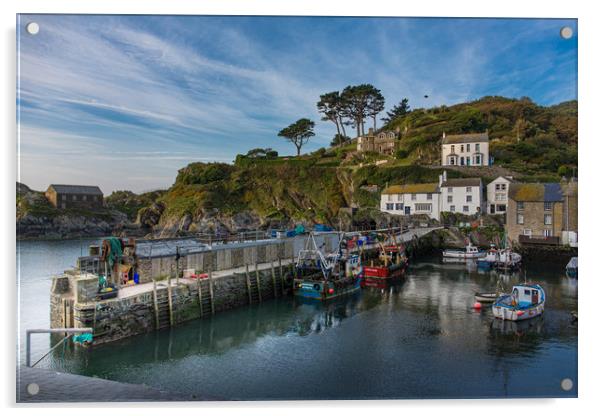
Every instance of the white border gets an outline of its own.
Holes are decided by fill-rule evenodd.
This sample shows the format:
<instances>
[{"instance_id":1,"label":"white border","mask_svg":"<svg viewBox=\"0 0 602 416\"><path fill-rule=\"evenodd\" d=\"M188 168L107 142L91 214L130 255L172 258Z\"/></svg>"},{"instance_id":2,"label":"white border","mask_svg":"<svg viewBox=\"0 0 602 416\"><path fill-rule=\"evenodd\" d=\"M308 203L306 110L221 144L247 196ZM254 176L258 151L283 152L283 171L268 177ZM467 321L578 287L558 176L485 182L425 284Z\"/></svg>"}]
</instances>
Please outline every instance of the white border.
<instances>
[{"instance_id":1,"label":"white border","mask_svg":"<svg viewBox=\"0 0 602 416\"><path fill-rule=\"evenodd\" d=\"M602 395L598 391L600 369L600 326L599 315L601 273L597 273L600 242L600 169L597 164L602 152L600 77L602 70L600 59L601 15L590 2L562 1L552 0L536 3L523 0L507 0L495 2L455 0L396 2L376 0L364 1L335 0L275 1L225 0L217 1L155 0L79 1L57 0L23 0L12 3L6 0L1 3L2 38L2 119L3 169L2 232L0 251L5 272L3 276L4 336L1 343L4 368L2 380L3 405L14 407L15 325L15 256L14 189L16 177L15 138L15 13L30 13L195 14L309 15L392 16L540 17L579 18L579 57L580 209L580 266L581 270L579 352L579 399L547 400L470 400L321 402L267 402L202 404L171 404L177 412L196 413L207 410L244 411L246 415L291 413L295 414L343 412L347 414L363 414L373 407L380 413L414 412L453 415L478 414L494 410L516 413L527 411L534 414L575 414L594 410ZM117 411L130 414L137 411L126 405L80 405L88 415ZM164 414L167 410L162 404L145 404L143 412L151 414ZM68 409L55 406L45 410L45 414L63 414ZM34 411L40 407L22 406Z\"/></svg>"}]
</instances>

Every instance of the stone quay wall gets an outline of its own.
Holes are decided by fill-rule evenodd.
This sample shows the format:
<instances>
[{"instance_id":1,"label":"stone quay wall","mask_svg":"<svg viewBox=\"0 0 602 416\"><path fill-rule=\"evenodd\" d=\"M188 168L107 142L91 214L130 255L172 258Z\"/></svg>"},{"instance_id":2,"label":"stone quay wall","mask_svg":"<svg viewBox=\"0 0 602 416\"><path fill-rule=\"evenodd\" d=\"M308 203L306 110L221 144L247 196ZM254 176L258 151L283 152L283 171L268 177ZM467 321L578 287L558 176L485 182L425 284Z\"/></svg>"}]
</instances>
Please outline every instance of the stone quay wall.
<instances>
[{"instance_id":1,"label":"stone quay wall","mask_svg":"<svg viewBox=\"0 0 602 416\"><path fill-rule=\"evenodd\" d=\"M157 282L155 295L152 284L146 285L147 289L129 296L99 301L95 299L97 287L97 277L57 276L53 279L53 290L51 296L51 315L51 325L56 328L65 326L78 328L87 327L93 328L94 340L95 344L101 344L160 329L161 322L169 322L168 328L193 319L205 318L236 307L252 304L283 296L290 290L290 283L283 278L291 268L290 264L280 266L274 261L272 270L271 263L261 264L256 271L254 265L249 267L248 280L246 272L238 272L209 279L179 279L179 283L174 279ZM158 307L155 297L167 305L170 292L172 300L170 309ZM167 289L171 283L171 291Z\"/></svg>"}]
</instances>

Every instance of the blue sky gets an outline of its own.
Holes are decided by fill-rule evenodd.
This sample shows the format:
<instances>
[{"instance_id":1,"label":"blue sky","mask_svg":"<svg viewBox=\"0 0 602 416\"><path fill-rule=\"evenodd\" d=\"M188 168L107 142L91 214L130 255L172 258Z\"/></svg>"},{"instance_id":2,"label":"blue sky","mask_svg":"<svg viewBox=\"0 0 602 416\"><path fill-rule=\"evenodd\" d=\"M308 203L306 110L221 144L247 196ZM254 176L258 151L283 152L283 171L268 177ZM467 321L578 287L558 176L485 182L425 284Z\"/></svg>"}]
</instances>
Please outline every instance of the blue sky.
<instances>
[{"instance_id":1,"label":"blue sky","mask_svg":"<svg viewBox=\"0 0 602 416\"><path fill-rule=\"evenodd\" d=\"M328 144L335 132L334 124L321 122L315 106L320 94L360 83L372 83L385 94L387 110L406 96L412 108L462 102L486 95L529 96L539 104L548 105L577 98L577 37L566 41L559 36L560 27L567 25L577 32L576 20L497 19L270 17L21 15L17 25L19 76L18 85L20 180L35 189L44 189L51 183L98 184L106 195L115 189L146 190L170 187L178 169L193 161L232 161L236 155L256 147L271 147L283 154L294 154L294 147L276 136L279 130L303 116L316 121L316 135L304 150L311 151ZM27 34L24 26L32 20L40 24L40 31L35 37Z\"/></svg>"}]
</instances>

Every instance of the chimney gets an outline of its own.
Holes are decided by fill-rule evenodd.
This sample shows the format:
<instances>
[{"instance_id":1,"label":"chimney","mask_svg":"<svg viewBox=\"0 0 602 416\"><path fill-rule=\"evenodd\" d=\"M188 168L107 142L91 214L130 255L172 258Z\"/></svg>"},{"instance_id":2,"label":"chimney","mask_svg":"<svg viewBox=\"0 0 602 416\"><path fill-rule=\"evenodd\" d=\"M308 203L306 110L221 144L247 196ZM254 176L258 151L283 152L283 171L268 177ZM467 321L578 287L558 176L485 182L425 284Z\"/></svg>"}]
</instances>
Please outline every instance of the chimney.
<instances>
[{"instance_id":1,"label":"chimney","mask_svg":"<svg viewBox=\"0 0 602 416\"><path fill-rule=\"evenodd\" d=\"M368 130L368 134L369 136L373 136L373 134L374 132L372 127L371 126Z\"/></svg>"},{"instance_id":2,"label":"chimney","mask_svg":"<svg viewBox=\"0 0 602 416\"><path fill-rule=\"evenodd\" d=\"M442 137L444 140L446 136L445 132L444 131Z\"/></svg>"}]
</instances>

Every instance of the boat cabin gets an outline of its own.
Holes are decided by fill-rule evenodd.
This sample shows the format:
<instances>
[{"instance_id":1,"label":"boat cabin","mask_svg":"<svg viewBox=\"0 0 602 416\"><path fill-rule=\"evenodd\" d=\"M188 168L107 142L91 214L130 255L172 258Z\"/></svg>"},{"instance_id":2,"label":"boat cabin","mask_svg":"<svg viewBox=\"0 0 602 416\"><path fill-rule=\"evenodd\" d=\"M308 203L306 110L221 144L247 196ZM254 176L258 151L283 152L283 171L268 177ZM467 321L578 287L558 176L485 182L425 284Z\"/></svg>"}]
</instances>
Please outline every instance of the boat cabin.
<instances>
[{"instance_id":1,"label":"boat cabin","mask_svg":"<svg viewBox=\"0 0 602 416\"><path fill-rule=\"evenodd\" d=\"M513 287L511 294L513 302L521 308L530 307L528 306L536 305L544 301L545 296L542 288L538 285L533 285L526 284L522 285L517 285Z\"/></svg>"}]
</instances>

